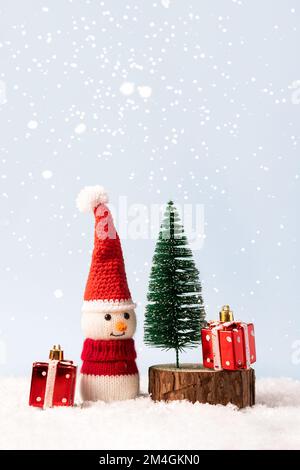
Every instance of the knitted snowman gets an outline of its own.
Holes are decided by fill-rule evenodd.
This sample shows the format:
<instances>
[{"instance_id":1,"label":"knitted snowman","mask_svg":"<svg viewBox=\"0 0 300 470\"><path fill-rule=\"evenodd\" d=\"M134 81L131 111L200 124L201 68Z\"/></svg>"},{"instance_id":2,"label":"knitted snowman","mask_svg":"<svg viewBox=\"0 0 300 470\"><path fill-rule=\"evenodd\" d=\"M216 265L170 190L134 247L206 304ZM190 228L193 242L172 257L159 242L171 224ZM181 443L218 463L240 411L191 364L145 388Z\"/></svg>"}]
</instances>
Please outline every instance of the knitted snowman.
<instances>
[{"instance_id":1,"label":"knitted snowman","mask_svg":"<svg viewBox=\"0 0 300 470\"><path fill-rule=\"evenodd\" d=\"M81 357L83 362L81 370L80 390L83 400L100 400L107 401L133 399L139 394L139 376L135 360L136 355L133 337L136 327L135 305L132 300L127 282L123 256L120 240L115 228L110 211L106 204L108 200L107 194L101 186L85 187L79 194L77 200L77 205L80 211L84 212L93 211L95 216L94 247L90 269L85 291L82 312L82 327L85 338Z\"/></svg>"}]
</instances>

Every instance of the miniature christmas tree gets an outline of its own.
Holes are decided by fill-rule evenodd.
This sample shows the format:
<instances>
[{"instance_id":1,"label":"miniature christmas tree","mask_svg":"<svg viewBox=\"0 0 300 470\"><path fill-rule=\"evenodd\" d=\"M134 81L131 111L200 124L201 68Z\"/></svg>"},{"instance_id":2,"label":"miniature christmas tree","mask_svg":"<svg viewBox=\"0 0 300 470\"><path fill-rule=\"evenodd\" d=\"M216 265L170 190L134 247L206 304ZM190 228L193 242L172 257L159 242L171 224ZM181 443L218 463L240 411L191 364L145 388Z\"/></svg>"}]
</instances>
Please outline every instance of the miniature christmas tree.
<instances>
[{"instance_id":1,"label":"miniature christmas tree","mask_svg":"<svg viewBox=\"0 0 300 470\"><path fill-rule=\"evenodd\" d=\"M144 339L146 344L168 350L175 349L176 353L176 367L179 368L179 352L184 350L184 348L197 346L201 339L201 329L205 324L205 313L201 291L201 284L199 278L199 273L195 265L191 251L176 209L171 200L168 204L154 254L148 293L148 304L146 308L145 329Z\"/></svg>"}]
</instances>

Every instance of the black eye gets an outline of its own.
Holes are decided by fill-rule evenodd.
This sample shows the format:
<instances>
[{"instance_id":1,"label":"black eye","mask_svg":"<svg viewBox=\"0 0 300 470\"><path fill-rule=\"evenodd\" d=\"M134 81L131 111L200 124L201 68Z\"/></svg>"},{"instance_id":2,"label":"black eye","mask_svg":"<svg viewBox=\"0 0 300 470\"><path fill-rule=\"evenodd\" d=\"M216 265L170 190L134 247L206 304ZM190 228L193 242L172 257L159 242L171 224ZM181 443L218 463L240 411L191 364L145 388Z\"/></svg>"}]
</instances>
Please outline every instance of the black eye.
<instances>
[{"instance_id":1,"label":"black eye","mask_svg":"<svg viewBox=\"0 0 300 470\"><path fill-rule=\"evenodd\" d=\"M130 317L130 314L127 312L124 313L124 317L127 321Z\"/></svg>"},{"instance_id":2,"label":"black eye","mask_svg":"<svg viewBox=\"0 0 300 470\"><path fill-rule=\"evenodd\" d=\"M110 314L106 314L104 318L106 319L104 320L110 321L111 319L111 315Z\"/></svg>"}]
</instances>

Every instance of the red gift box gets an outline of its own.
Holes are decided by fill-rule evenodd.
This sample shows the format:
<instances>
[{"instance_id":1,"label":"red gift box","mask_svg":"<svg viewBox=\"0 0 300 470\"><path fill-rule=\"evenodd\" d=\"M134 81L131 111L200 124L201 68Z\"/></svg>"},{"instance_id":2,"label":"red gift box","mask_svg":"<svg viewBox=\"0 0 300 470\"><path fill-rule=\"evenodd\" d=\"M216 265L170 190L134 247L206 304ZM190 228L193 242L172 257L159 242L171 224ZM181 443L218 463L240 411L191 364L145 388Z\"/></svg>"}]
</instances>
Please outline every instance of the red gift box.
<instances>
[{"instance_id":1,"label":"red gift box","mask_svg":"<svg viewBox=\"0 0 300 470\"><path fill-rule=\"evenodd\" d=\"M63 360L62 350L54 347L50 352L50 362L37 362L33 363L31 386L29 401L29 405L37 407L44 408L55 406L73 406L74 402L76 379L76 374L77 368L72 361L67 361ZM59 354L51 354L51 351L59 351ZM56 357L61 359L52 359L52 357Z\"/></svg>"},{"instance_id":2,"label":"red gift box","mask_svg":"<svg viewBox=\"0 0 300 470\"><path fill-rule=\"evenodd\" d=\"M202 337L203 365L208 368L219 370L225 369L230 370L249 369L251 364L256 361L255 338L253 323L246 324L240 321L230 321L226 322L219 321L215 322L210 322L207 328L202 329L201 333Z\"/></svg>"}]
</instances>

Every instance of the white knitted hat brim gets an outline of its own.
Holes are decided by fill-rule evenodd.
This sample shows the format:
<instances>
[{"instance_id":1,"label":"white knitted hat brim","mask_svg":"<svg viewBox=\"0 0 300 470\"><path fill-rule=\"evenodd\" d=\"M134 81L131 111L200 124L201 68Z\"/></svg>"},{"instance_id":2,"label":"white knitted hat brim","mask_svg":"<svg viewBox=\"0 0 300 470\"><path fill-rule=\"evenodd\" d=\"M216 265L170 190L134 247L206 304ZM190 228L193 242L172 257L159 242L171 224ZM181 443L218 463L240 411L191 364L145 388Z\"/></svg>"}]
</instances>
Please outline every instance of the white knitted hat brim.
<instances>
[{"instance_id":1,"label":"white knitted hat brim","mask_svg":"<svg viewBox=\"0 0 300 470\"><path fill-rule=\"evenodd\" d=\"M136 308L136 304L130 299L126 300L121 300L117 301L111 300L96 300L84 301L82 307L82 313L100 313L104 312L117 313L121 311L133 310Z\"/></svg>"}]
</instances>

